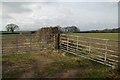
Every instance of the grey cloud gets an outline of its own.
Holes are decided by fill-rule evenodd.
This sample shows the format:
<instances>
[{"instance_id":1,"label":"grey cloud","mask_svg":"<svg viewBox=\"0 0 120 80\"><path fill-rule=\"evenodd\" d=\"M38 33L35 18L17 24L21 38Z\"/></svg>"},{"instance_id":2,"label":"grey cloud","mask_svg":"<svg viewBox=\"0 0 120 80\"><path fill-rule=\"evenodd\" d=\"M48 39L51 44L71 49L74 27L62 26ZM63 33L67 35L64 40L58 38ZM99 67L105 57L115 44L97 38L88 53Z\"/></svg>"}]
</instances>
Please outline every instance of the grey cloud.
<instances>
[{"instance_id":1,"label":"grey cloud","mask_svg":"<svg viewBox=\"0 0 120 80\"><path fill-rule=\"evenodd\" d=\"M7 14L3 14L2 17L2 19L12 19L12 17L11 16Z\"/></svg>"},{"instance_id":2,"label":"grey cloud","mask_svg":"<svg viewBox=\"0 0 120 80\"><path fill-rule=\"evenodd\" d=\"M13 16L13 20L15 17L15 20L12 21L14 21L17 23L19 23L21 30L36 30L42 27L48 26L52 26L59 25L63 27L66 26L73 25L78 26L81 30L98 29L102 29L106 27L111 28L109 27L114 27L118 26L113 23L117 21L117 14L116 3L94 3L96 2L90 3L74 3L76 2L68 3L70 2L66 3L58 2L60 3L50 2L43 2L37 3L31 2L33 3L29 3L23 2L25 3L19 2L14 2L10 3L11 2L7 3L3 3L3 18L6 19L12 18ZM11 13L17 14L17 16L21 16L17 18L16 16L12 15L12 17L11 17ZM23 20L24 18L24 22L22 24L21 20ZM34 23L29 24L27 23L32 22ZM32 16L29 16L29 14L32 14ZM26 20L25 22L25 19L28 19L28 21ZM26 14L21 14L24 13ZM18 19L18 22L16 22L17 21ZM29 13L26 13L27 12Z\"/></svg>"},{"instance_id":3,"label":"grey cloud","mask_svg":"<svg viewBox=\"0 0 120 80\"><path fill-rule=\"evenodd\" d=\"M14 19L14 17L13 16L11 16L12 13L15 13L15 14L21 14L21 13L25 13L25 12L32 12L32 10L27 7L28 4L30 4L30 3L25 3L25 2L4 2L2 3L2 18L4 22L4 20L8 20L8 19ZM25 7L26 6L26 7Z\"/></svg>"},{"instance_id":4,"label":"grey cloud","mask_svg":"<svg viewBox=\"0 0 120 80\"><path fill-rule=\"evenodd\" d=\"M3 8L3 14L4 12L4 11L10 13L21 13L28 12L32 11L32 10L24 6L30 4L28 3L27 3L23 2L25 3L21 2L3 2L2 5L3 5L2 10Z\"/></svg>"}]
</instances>

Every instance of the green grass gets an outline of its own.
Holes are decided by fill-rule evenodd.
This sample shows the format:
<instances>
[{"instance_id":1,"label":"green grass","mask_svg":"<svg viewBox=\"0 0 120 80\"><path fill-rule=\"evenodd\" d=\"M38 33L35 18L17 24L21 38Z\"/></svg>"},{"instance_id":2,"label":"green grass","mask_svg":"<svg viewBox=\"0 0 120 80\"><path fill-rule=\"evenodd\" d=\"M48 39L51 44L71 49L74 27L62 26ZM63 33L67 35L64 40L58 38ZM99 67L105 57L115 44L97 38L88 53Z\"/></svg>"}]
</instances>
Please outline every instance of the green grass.
<instances>
[{"instance_id":1,"label":"green grass","mask_svg":"<svg viewBox=\"0 0 120 80\"><path fill-rule=\"evenodd\" d=\"M87 37L100 38L109 39L114 40L118 40L118 33L69 33L70 35L83 36Z\"/></svg>"},{"instance_id":2,"label":"green grass","mask_svg":"<svg viewBox=\"0 0 120 80\"><path fill-rule=\"evenodd\" d=\"M84 73L82 73L79 71L76 73L75 72L76 76L76 77L83 78L90 78L88 77L95 78L102 78L109 77L108 74L105 74L109 72L106 72L110 70L108 69L112 69L111 68L97 63L86 59L81 58L71 54L67 53L64 54L67 56L66 58L70 57L69 58L71 59L68 59L64 60L65 57L64 56L62 61L62 59L58 61L56 59L56 62L52 63L52 64L45 67L45 69L47 73L50 77L51 74L51 76L58 73L63 72L66 70L74 69L78 69L79 70L79 69ZM82 76L80 75L82 74ZM98 75L95 75L96 74Z\"/></svg>"},{"instance_id":3,"label":"green grass","mask_svg":"<svg viewBox=\"0 0 120 80\"><path fill-rule=\"evenodd\" d=\"M6 54L3 54L2 57L2 67L3 65L2 74L3 78L16 78L20 76L22 75L20 74L23 74L25 70L25 68L29 67L29 65L33 63L35 61L34 57L31 56L31 54L15 54L10 53Z\"/></svg>"},{"instance_id":4,"label":"green grass","mask_svg":"<svg viewBox=\"0 0 120 80\"><path fill-rule=\"evenodd\" d=\"M2 73L3 78L16 78L20 77L26 73L26 72L27 70L28 72L27 73L31 73L29 71L33 71L34 71L34 75L32 77L36 78L45 77L55 77L55 75L63 72L67 70L74 69L76 69L81 70L72 74L75 74L75 77L85 78L87 77L96 78L94 77L100 78L104 78L108 76L109 78L109 74L108 72L111 68L89 60L72 55L69 55L69 53L63 53L59 51L47 50L49 51L44 51L40 53L40 51L38 54L34 53L15 54L10 53L12 54L7 53L2 55L2 61L3 71L2 69L3 75ZM49 61L53 61L51 63L44 65L41 64L45 62ZM42 71L40 70L41 66L44 66L44 69ZM62 54L65 54L63 57ZM39 62L44 61L41 63ZM104 75L105 73L107 75ZM61 75L60 77L62 77ZM103 73L104 71L104 74ZM96 74L98 75L95 75Z\"/></svg>"},{"instance_id":5,"label":"green grass","mask_svg":"<svg viewBox=\"0 0 120 80\"><path fill-rule=\"evenodd\" d=\"M111 77L109 71L111 68L100 64L89 60L72 55L68 53L65 53L61 51L57 51L52 49L48 44L37 44L42 48L47 48L44 50L42 50L37 53L39 54L34 53L36 52L30 53L19 54L7 53L2 55L2 61L3 71L2 69L3 75L2 73L3 78L15 78L20 77L25 74L27 70L29 74L29 71L34 71L34 75L31 77L37 78L50 76L51 77L55 77L55 74L58 74L63 72L67 70L74 69L76 69L81 70L76 73L75 72L75 77L86 78L102 78ZM76 35L90 37L102 38L118 40L117 33L71 33L72 35ZM43 66L40 62L41 61L51 61L52 63L45 65L44 66L44 70L43 68L42 72L39 70L40 66L42 66ZM31 67L32 68L28 70L29 67ZM64 55L64 56L62 55L63 53Z\"/></svg>"},{"instance_id":6,"label":"green grass","mask_svg":"<svg viewBox=\"0 0 120 80\"><path fill-rule=\"evenodd\" d=\"M79 65L76 61L72 60L74 61L69 60L71 61L59 61L55 62L50 65L46 66L46 72L50 75L54 75L56 73L60 73L61 71L65 71L64 70L73 68L73 69L78 67Z\"/></svg>"}]
</instances>

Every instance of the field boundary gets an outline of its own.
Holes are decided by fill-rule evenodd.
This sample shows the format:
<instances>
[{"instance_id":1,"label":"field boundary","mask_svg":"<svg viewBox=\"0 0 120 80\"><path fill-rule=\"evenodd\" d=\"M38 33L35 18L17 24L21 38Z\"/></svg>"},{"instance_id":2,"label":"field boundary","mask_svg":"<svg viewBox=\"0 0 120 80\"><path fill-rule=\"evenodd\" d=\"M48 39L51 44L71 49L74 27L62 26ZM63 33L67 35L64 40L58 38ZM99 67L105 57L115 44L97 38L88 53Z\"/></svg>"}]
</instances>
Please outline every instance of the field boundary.
<instances>
[{"instance_id":1,"label":"field boundary","mask_svg":"<svg viewBox=\"0 0 120 80\"><path fill-rule=\"evenodd\" d=\"M89 37L79 36L64 34L47 34L41 35L43 36L32 34L26 35L22 35L18 34L20 35L2 35L2 53L21 53L35 51L39 51L43 49L59 49L69 53L76 54L74 55L80 56L105 65L112 66L117 66L118 64L118 57L119 53L118 48L118 44L120 41L105 39L99 38L95 38Z\"/></svg>"},{"instance_id":2,"label":"field boundary","mask_svg":"<svg viewBox=\"0 0 120 80\"><path fill-rule=\"evenodd\" d=\"M110 66L117 66L118 62L118 53L119 53L118 49L118 45L115 45L118 44L120 41L106 39L98 38L86 37L82 36L78 36L63 34L61 34L60 37L60 49L66 52L71 53L75 55L83 57L89 59L93 61L95 61L102 64ZM110 43L114 42L113 43L115 44L109 44Z\"/></svg>"},{"instance_id":3,"label":"field boundary","mask_svg":"<svg viewBox=\"0 0 120 80\"><path fill-rule=\"evenodd\" d=\"M22 53L34 51L40 51L40 50L49 48L54 49L55 45L54 43L55 39L56 36L52 34L47 35L47 34L43 36L39 36L34 34L20 35L21 34L17 35L16 34L14 35L2 35L2 53Z\"/></svg>"}]
</instances>

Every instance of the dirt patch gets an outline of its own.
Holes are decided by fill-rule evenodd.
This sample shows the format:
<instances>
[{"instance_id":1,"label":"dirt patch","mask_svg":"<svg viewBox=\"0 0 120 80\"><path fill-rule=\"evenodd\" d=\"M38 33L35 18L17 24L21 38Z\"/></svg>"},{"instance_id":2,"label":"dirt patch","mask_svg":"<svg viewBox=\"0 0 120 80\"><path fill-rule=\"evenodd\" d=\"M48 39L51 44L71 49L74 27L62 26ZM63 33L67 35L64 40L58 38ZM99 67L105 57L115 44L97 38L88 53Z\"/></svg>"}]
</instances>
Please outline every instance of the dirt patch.
<instances>
[{"instance_id":1,"label":"dirt patch","mask_svg":"<svg viewBox=\"0 0 120 80\"><path fill-rule=\"evenodd\" d=\"M38 60L35 62L34 63L32 66L33 67L25 71L23 75L22 74L21 78L40 78L46 76L46 75L42 73L46 73L44 71L45 66L52 63L52 61L46 60L42 61L44 60Z\"/></svg>"},{"instance_id":2,"label":"dirt patch","mask_svg":"<svg viewBox=\"0 0 120 80\"><path fill-rule=\"evenodd\" d=\"M78 71L77 69L68 69L70 70L66 70L62 72L55 75L55 77L57 77L60 78L58 77L63 78L75 78L76 74Z\"/></svg>"},{"instance_id":3,"label":"dirt patch","mask_svg":"<svg viewBox=\"0 0 120 80\"><path fill-rule=\"evenodd\" d=\"M3 59L4 65L4 72L8 71L9 70L9 72L3 74L4 76L4 78L10 77L11 78L17 77L22 78L79 78L94 77L98 78L105 77L107 77L103 75L108 73L106 72L101 72L106 69L106 67L96 63L94 63L88 60L82 59L79 58L71 55L71 56L64 55L66 56L64 56L59 52L53 50L49 50L45 51L46 50L42 50L39 52L34 52L30 54L31 53L19 54L4 54ZM12 68L15 67L15 66L19 66L17 68ZM14 69L14 71L10 69ZM8 67L9 67L11 68L8 69ZM98 71L99 69L100 71ZM6 62L8 63L5 63ZM17 74L19 75L16 75Z\"/></svg>"},{"instance_id":4,"label":"dirt patch","mask_svg":"<svg viewBox=\"0 0 120 80\"><path fill-rule=\"evenodd\" d=\"M33 76L34 74L34 70L31 68L27 70L25 70L24 74L19 78L33 78L35 76Z\"/></svg>"}]
</instances>

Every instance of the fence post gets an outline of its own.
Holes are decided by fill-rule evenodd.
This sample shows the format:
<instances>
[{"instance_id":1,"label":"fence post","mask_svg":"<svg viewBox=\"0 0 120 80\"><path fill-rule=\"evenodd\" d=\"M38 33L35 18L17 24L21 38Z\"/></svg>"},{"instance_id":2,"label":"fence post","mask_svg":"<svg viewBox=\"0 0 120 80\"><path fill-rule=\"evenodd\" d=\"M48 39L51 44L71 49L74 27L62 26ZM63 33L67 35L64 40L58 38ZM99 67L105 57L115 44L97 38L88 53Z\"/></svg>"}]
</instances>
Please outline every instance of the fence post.
<instances>
[{"instance_id":1,"label":"fence post","mask_svg":"<svg viewBox=\"0 0 120 80\"><path fill-rule=\"evenodd\" d=\"M60 48L59 45L60 34L55 34L55 49L59 49Z\"/></svg>"},{"instance_id":2,"label":"fence post","mask_svg":"<svg viewBox=\"0 0 120 80\"><path fill-rule=\"evenodd\" d=\"M68 51L69 39L67 34L67 51Z\"/></svg>"},{"instance_id":3,"label":"fence post","mask_svg":"<svg viewBox=\"0 0 120 80\"><path fill-rule=\"evenodd\" d=\"M56 44L55 39L55 34L53 34L53 39L54 45L53 46L55 50L55 42Z\"/></svg>"},{"instance_id":4,"label":"fence post","mask_svg":"<svg viewBox=\"0 0 120 80\"><path fill-rule=\"evenodd\" d=\"M3 42L4 38L3 40L3 35L0 36L2 38L0 39L1 41L0 40L2 50L1 48L2 51L2 55L4 52L3 44L5 44Z\"/></svg>"},{"instance_id":5,"label":"fence post","mask_svg":"<svg viewBox=\"0 0 120 80\"><path fill-rule=\"evenodd\" d=\"M107 50L108 40L104 40L106 41L105 52L104 63L105 64L106 64L107 56Z\"/></svg>"},{"instance_id":6,"label":"fence post","mask_svg":"<svg viewBox=\"0 0 120 80\"><path fill-rule=\"evenodd\" d=\"M90 37L89 44L89 55L91 52L91 39Z\"/></svg>"},{"instance_id":7,"label":"fence post","mask_svg":"<svg viewBox=\"0 0 120 80\"><path fill-rule=\"evenodd\" d=\"M18 52L18 39L16 34L16 52Z\"/></svg>"},{"instance_id":8,"label":"fence post","mask_svg":"<svg viewBox=\"0 0 120 80\"><path fill-rule=\"evenodd\" d=\"M79 37L78 35L77 38L77 45L76 52L78 52L78 47L79 41L78 43Z\"/></svg>"},{"instance_id":9,"label":"fence post","mask_svg":"<svg viewBox=\"0 0 120 80\"><path fill-rule=\"evenodd\" d=\"M31 39L32 36L30 32L29 36L30 40L30 45L29 43L30 52L32 49L31 43L32 41L32 37Z\"/></svg>"}]
</instances>

